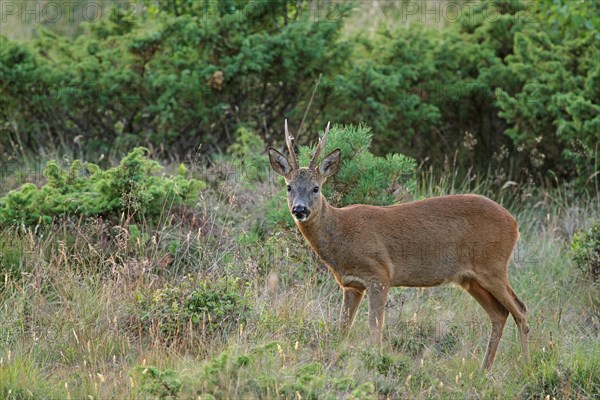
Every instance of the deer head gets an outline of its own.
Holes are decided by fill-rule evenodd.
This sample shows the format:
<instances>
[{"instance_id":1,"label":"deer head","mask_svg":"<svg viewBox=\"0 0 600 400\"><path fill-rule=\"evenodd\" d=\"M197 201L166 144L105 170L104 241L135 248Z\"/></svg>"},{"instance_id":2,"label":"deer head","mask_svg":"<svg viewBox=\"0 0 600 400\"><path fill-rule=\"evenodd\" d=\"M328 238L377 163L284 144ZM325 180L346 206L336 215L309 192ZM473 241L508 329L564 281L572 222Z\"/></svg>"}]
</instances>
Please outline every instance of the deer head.
<instances>
[{"instance_id":1,"label":"deer head","mask_svg":"<svg viewBox=\"0 0 600 400\"><path fill-rule=\"evenodd\" d=\"M284 177L287 185L287 194L288 206L294 218L299 222L305 222L317 216L321 209L321 188L327 178L339 170L341 149L336 149L324 157L320 164L317 164L319 157L326 144L330 126L328 122L324 135L320 140L308 167L299 168L298 159L293 146L293 138L289 132L286 118L285 123L285 134L286 142L290 155L290 160L280 152L270 146L269 151L270 164L275 172Z\"/></svg>"}]
</instances>

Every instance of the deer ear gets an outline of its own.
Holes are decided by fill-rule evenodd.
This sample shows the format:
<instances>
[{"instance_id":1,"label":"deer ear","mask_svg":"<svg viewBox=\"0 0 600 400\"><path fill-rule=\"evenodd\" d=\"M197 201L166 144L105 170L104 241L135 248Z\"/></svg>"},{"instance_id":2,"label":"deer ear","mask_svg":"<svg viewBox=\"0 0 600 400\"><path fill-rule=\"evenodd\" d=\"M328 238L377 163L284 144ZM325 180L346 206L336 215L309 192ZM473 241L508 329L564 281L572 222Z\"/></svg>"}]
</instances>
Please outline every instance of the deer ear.
<instances>
[{"instance_id":1,"label":"deer ear","mask_svg":"<svg viewBox=\"0 0 600 400\"><path fill-rule=\"evenodd\" d=\"M284 176L288 175L292 170L292 168L287 158L281 153L272 147L269 147L269 158L272 169L278 174Z\"/></svg>"},{"instance_id":2,"label":"deer ear","mask_svg":"<svg viewBox=\"0 0 600 400\"><path fill-rule=\"evenodd\" d=\"M341 155L341 151L339 148L334 150L326 156L324 158L319 165L317 169L320 174L324 177L328 177L334 174L338 171L340 165Z\"/></svg>"}]
</instances>

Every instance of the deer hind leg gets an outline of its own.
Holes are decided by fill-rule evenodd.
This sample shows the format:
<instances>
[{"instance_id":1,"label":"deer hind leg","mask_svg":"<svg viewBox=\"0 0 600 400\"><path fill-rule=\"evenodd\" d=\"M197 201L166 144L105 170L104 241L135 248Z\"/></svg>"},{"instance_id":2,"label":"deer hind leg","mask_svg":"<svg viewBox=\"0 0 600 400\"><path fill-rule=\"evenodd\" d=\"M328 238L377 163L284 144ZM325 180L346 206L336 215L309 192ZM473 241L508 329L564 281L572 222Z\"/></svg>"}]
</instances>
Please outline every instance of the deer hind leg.
<instances>
[{"instance_id":1,"label":"deer hind leg","mask_svg":"<svg viewBox=\"0 0 600 400\"><path fill-rule=\"evenodd\" d=\"M510 313L515 321L518 327L520 343L523 356L526 363L530 363L530 357L528 336L530 329L527 320L526 312L527 312L525 304L520 300L510 286L507 278L503 278L504 282L499 284L487 284L483 281L482 284Z\"/></svg>"},{"instance_id":2,"label":"deer hind leg","mask_svg":"<svg viewBox=\"0 0 600 400\"><path fill-rule=\"evenodd\" d=\"M484 309L488 315L491 321L491 332L489 341L482 368L490 370L493 364L500 339L502 335L503 329L509 313L507 309L487 290L481 286L478 282L473 279L469 279L462 282L462 286L471 294Z\"/></svg>"},{"instance_id":3,"label":"deer hind leg","mask_svg":"<svg viewBox=\"0 0 600 400\"><path fill-rule=\"evenodd\" d=\"M361 289L350 287L343 288L343 299L341 312L340 319L340 333L343 338L347 336L351 326L354 320L358 307L362 299L365 289Z\"/></svg>"},{"instance_id":4,"label":"deer hind leg","mask_svg":"<svg viewBox=\"0 0 600 400\"><path fill-rule=\"evenodd\" d=\"M530 363L530 358L529 341L528 337L530 330L530 328L527 322L527 309L524 303L518 297L512 288L508 284L507 286L508 290L511 298L516 302L518 313L519 311L521 315L519 321L515 315L516 314L512 314L517 324L519 331L519 335L522 353L526 363Z\"/></svg>"},{"instance_id":5,"label":"deer hind leg","mask_svg":"<svg viewBox=\"0 0 600 400\"><path fill-rule=\"evenodd\" d=\"M384 322L384 313L387 296L389 289L388 285L381 283L371 283L368 288L369 316L369 322L373 343L380 348L382 343L381 339Z\"/></svg>"}]
</instances>

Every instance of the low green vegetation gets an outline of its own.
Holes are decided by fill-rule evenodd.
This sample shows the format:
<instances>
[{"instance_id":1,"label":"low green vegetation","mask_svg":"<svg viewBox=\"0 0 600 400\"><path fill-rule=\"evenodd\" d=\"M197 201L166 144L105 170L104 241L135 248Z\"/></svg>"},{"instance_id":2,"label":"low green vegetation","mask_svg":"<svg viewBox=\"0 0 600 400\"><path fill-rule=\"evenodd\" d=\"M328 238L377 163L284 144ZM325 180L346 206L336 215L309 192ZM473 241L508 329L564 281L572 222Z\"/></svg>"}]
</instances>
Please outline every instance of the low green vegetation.
<instances>
[{"instance_id":1,"label":"low green vegetation","mask_svg":"<svg viewBox=\"0 0 600 400\"><path fill-rule=\"evenodd\" d=\"M185 178L185 169L181 170L181 175L169 176L157 175L161 170L160 164L145 157L147 150L142 148L136 148L125 157L117 167L102 170L99 166L76 159L66 169L53 160L48 162L44 170L45 183L40 189L34 183L28 183L0 198L0 226L48 224L60 217L102 217L116 222L124 212L128 220L139 221L144 219L155 220L165 211L164 207L170 210L175 206L194 203L199 193L206 185L201 180Z\"/></svg>"},{"instance_id":2,"label":"low green vegetation","mask_svg":"<svg viewBox=\"0 0 600 400\"><path fill-rule=\"evenodd\" d=\"M587 230L579 231L574 238L571 245L572 257L575 264L581 271L593 279L599 280L600 276L600 224L598 222Z\"/></svg>"},{"instance_id":3,"label":"low green vegetation","mask_svg":"<svg viewBox=\"0 0 600 400\"><path fill-rule=\"evenodd\" d=\"M150 366L139 366L134 375L140 382L137 393L144 397L149 397L161 399L176 399L182 387L182 383L175 371L168 369L163 370Z\"/></svg>"},{"instance_id":4,"label":"low green vegetation","mask_svg":"<svg viewBox=\"0 0 600 400\"><path fill-rule=\"evenodd\" d=\"M148 294L143 291L137 293L140 317L140 322L148 328L158 328L163 340L179 341L185 335L186 331L193 330L209 336L228 333L233 329L245 325L251 305L250 297L244 293L245 285L236 278L219 278L197 282L194 278L184 277L182 281L158 289Z\"/></svg>"}]
</instances>

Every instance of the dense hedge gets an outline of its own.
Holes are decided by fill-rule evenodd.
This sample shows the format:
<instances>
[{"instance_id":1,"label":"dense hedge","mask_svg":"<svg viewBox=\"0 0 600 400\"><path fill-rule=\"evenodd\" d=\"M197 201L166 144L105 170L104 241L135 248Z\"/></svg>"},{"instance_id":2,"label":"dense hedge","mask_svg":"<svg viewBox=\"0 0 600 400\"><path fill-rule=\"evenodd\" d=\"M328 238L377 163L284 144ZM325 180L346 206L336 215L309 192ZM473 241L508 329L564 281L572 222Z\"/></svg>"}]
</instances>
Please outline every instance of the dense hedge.
<instances>
[{"instance_id":1,"label":"dense hedge","mask_svg":"<svg viewBox=\"0 0 600 400\"><path fill-rule=\"evenodd\" d=\"M7 147L10 139L29 148L38 148L49 144L70 145L75 142L88 151L100 152L129 150L133 145L162 146L175 153L184 154L201 143L223 145L230 143L236 126L243 124L268 136L276 123L281 124L282 114L299 120L319 75L331 75L348 55L349 47L337 39L342 19L320 23L294 7L295 1L278 2L284 7L281 12L273 12L273 0L246 2L222 2L221 12L201 14L203 2L170 1L156 3L165 10L150 6L145 13L132 20L123 9L114 9L110 17L86 27L86 33L71 41L46 31L35 41L24 44L0 38L0 111L2 120L14 122L7 129L9 133L3 143Z\"/></svg>"},{"instance_id":2,"label":"dense hedge","mask_svg":"<svg viewBox=\"0 0 600 400\"><path fill-rule=\"evenodd\" d=\"M459 164L491 168L506 179L539 181L554 175L587 183L600 162L598 157L600 132L600 77L599 50L600 2L543 2L539 4L511 0L478 3L472 7L464 7L461 18L443 29L433 28L417 22L394 30L384 29L374 41L368 41L356 51L365 62L354 64L346 75L339 75L330 90L346 100L327 110L329 119L355 123L368 122L375 131L375 149L380 151L401 151L420 160L428 158L441 163L456 156ZM489 15L491 7L499 13L493 17Z\"/></svg>"},{"instance_id":3,"label":"dense hedge","mask_svg":"<svg viewBox=\"0 0 600 400\"><path fill-rule=\"evenodd\" d=\"M202 143L207 150L217 146L222 149L233 142L239 127L248 127L270 143L281 140L282 117L288 117L298 127L310 102L304 132L329 121L373 126L375 153L398 152L439 165L456 157L457 163L485 171L491 166L499 180L538 181L558 177L577 182L581 187L597 182L600 127L599 2L494 0L462 8L462 17L441 27L421 23L385 24L373 38L351 27L341 34L351 9L338 3L281 0L237 1L145 0L147 8L133 19L117 9L109 18L87 26L74 40L43 31L36 40L23 44L0 37L0 106L2 155L16 147L36 150L51 144L95 152L126 151L135 145L165 148L171 153L185 155ZM314 10L322 3L331 8L320 14ZM309 137L299 132L299 143L307 143ZM402 21L391 13L387 21ZM313 96L316 81L320 82Z\"/></svg>"}]
</instances>

